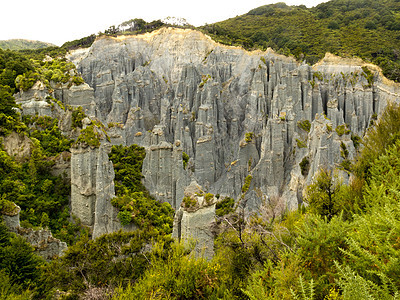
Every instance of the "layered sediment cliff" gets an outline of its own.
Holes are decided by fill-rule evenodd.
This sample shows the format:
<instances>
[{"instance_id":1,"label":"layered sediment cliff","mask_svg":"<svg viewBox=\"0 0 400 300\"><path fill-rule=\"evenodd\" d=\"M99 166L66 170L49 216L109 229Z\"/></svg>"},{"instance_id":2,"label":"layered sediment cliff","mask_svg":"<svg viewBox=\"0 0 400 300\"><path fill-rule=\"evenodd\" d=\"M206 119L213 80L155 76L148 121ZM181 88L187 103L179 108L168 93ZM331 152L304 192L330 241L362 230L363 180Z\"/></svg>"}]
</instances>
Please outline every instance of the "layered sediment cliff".
<instances>
[{"instance_id":1,"label":"layered sediment cliff","mask_svg":"<svg viewBox=\"0 0 400 300\"><path fill-rule=\"evenodd\" d=\"M264 200L277 196L281 197L289 208L296 208L302 201L303 190L320 167L333 167L342 165L356 154L351 136L363 136L373 117L380 114L388 102L399 101L400 86L384 78L378 68L356 59L344 59L328 54L321 62L312 66L275 53L271 50L249 52L239 48L220 45L198 31L168 28L142 35L98 38L91 47L70 53L68 58L75 63L86 83L80 86L65 87L55 86L51 96L70 106L82 106L89 117L98 119L106 125L111 144L137 144L146 148L146 156L143 166L144 184L157 199L168 202L178 211L186 189L192 182L196 182L207 192L239 198L246 176L253 175L250 187L244 197L247 212L256 211ZM107 156L110 147L104 143L98 148L72 148L71 167L72 194L71 199L72 211L86 224L94 227L95 236L121 228L116 219L116 212L109 200L114 196L113 183L114 172ZM38 83L34 88L17 96L24 113L51 115L60 119L60 127L65 132L71 130L71 113L55 108L44 99L51 93Z\"/></svg>"},{"instance_id":2,"label":"layered sediment cliff","mask_svg":"<svg viewBox=\"0 0 400 300\"><path fill-rule=\"evenodd\" d=\"M143 168L146 186L160 201L168 201L175 209L179 208L185 188L193 179L208 191L235 197L239 195L246 176L251 172L253 179L250 190L247 194L249 209L256 209L264 196L283 195L288 207L296 207L301 200L302 189L319 167L339 165L345 158L341 153L341 144L345 145L350 159L355 152L350 138L351 134L362 136L374 114L379 114L388 102L399 100L399 86L383 78L378 69L361 61L342 59L328 54L319 64L311 66L277 54L270 50L249 52L239 48L220 45L198 31L164 28L154 32L138 36L106 37L100 38L88 49L71 54L70 58L75 62L84 79L93 90L95 107L93 114L105 123L116 122L123 124L123 128L116 132L114 143L138 144L147 148L147 154ZM299 163L306 158L309 162L309 172L302 172ZM188 153L190 159L186 170L182 165L182 152ZM339 125L348 124L344 134L335 130ZM309 131L300 125L307 119L312 125Z\"/></svg>"}]
</instances>

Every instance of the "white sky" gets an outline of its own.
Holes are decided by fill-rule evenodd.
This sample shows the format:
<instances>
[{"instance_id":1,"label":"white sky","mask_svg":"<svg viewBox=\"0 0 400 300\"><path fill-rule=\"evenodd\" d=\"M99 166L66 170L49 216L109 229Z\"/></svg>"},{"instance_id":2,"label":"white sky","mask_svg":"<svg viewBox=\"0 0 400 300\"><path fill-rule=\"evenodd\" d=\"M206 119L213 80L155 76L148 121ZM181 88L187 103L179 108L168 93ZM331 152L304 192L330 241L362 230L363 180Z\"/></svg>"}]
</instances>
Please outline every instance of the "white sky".
<instances>
[{"instance_id":1,"label":"white sky","mask_svg":"<svg viewBox=\"0 0 400 300\"><path fill-rule=\"evenodd\" d=\"M18 1L5 1L1 4L0 31L0 40L19 38L49 42L60 46L65 42L81 38L106 29L112 25L118 25L124 21L136 18L141 18L147 21L162 19L169 16L174 17L185 18L190 24L198 26L223 20L247 13L251 9L271 3L284 2L289 5L299 5L303 4L310 8L328 0L214 0L203 0L199 1L179 0L70 0L63 1L47 0L20 0Z\"/></svg>"}]
</instances>

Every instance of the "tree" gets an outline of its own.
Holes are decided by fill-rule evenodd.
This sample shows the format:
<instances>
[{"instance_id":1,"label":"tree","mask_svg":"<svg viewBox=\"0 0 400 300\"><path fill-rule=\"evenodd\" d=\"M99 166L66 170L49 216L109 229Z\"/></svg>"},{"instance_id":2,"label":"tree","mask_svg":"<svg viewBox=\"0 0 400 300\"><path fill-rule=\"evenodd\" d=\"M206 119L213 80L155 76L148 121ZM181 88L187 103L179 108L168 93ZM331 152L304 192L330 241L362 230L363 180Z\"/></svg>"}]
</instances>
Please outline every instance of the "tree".
<instances>
[{"instance_id":1,"label":"tree","mask_svg":"<svg viewBox=\"0 0 400 300\"><path fill-rule=\"evenodd\" d=\"M15 110L18 107L13 96L13 90L8 86L6 86L0 85L0 113L3 113L8 116L14 117L18 116Z\"/></svg>"},{"instance_id":2,"label":"tree","mask_svg":"<svg viewBox=\"0 0 400 300\"><path fill-rule=\"evenodd\" d=\"M368 181L370 177L370 169L374 164L375 160L382 154L383 154L388 147L394 144L400 137L400 105L393 103L387 106L378 121L374 122L374 126L370 127L364 139L363 144L364 146L355 164L354 171L358 177Z\"/></svg>"},{"instance_id":3,"label":"tree","mask_svg":"<svg viewBox=\"0 0 400 300\"><path fill-rule=\"evenodd\" d=\"M338 176L333 174L334 171L321 168L319 172L316 174L312 184L309 185L306 189L306 197L305 202L309 204L311 211L326 218L327 217L329 221L333 216L338 214L341 210L340 199L340 194L342 187L342 183Z\"/></svg>"},{"instance_id":4,"label":"tree","mask_svg":"<svg viewBox=\"0 0 400 300\"><path fill-rule=\"evenodd\" d=\"M10 278L12 283L21 285L26 288L37 283L40 275L40 269L38 268L44 261L34 253L32 246L25 241L22 237L9 232L3 222L0 222L0 270L3 269Z\"/></svg>"}]
</instances>

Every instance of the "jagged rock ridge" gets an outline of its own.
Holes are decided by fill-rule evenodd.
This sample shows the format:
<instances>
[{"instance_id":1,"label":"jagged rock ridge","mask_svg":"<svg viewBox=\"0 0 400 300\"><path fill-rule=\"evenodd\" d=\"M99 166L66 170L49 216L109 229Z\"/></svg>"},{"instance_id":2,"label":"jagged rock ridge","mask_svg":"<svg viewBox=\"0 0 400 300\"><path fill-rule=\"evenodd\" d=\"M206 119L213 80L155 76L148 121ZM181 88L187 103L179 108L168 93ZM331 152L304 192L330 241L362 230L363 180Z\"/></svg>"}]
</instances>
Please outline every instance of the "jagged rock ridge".
<instances>
[{"instance_id":1,"label":"jagged rock ridge","mask_svg":"<svg viewBox=\"0 0 400 300\"><path fill-rule=\"evenodd\" d=\"M130 144L135 143L146 147L147 154L143 169L146 186L158 199L169 202L175 208L179 207L183 197L183 189L194 179L209 192L238 196L247 174L252 173L253 177L252 186L248 194L250 208L256 208L264 196L283 195L288 205L294 208L301 199L301 189L311 178L320 165L338 165L343 159L340 146L342 142L346 145L350 157L355 154L350 135L338 135L334 129L345 122L354 134L363 135L374 113L379 113L388 101L398 100L399 87L383 78L376 67L354 60L348 61L330 56L315 66L299 63L293 59L277 54L270 50L249 52L239 48L219 45L200 32L189 30L163 28L156 32L137 36L107 37L99 38L89 49L70 56L93 91L95 104L93 114L105 123L116 122L124 125L123 129L115 133L113 142ZM299 163L307 156L311 163L308 177L302 176ZM310 120L313 125L309 133L298 127L298 121ZM185 171L182 166L182 151L190 155L189 166ZM363 65L374 73L372 84L362 69ZM246 133L251 134L252 138L246 138Z\"/></svg>"},{"instance_id":2,"label":"jagged rock ridge","mask_svg":"<svg viewBox=\"0 0 400 300\"><path fill-rule=\"evenodd\" d=\"M143 165L144 183L151 193L160 200L169 202L176 210L180 207L185 188L195 181L207 192L239 198L246 176L252 174L251 187L244 196L248 212L257 210L261 203L273 196L280 196L290 208L295 208L302 200L303 188L321 166L337 166L356 154L350 134L363 135L374 114L379 114L389 102L399 100L400 86L385 79L376 67L355 59L342 59L329 54L318 64L311 66L277 54L270 50L249 52L239 48L220 45L198 31L166 28L139 36L101 37L89 48L72 52L69 57L77 66L87 84L69 87L55 86L52 95L65 104L83 107L90 117L100 119L106 126L112 144L130 145L134 143L146 147L146 158ZM116 213L109 200L114 196L113 183L114 172L107 156L109 146L106 141L99 149L81 148L72 149L71 166L72 191L71 196L72 211L86 224L94 227L95 236L121 228L116 219ZM60 128L66 132L71 131L70 113L55 110L44 100L49 93L43 85L37 84L30 91L20 93L16 98L21 105L25 114L49 115L60 119ZM185 169L182 158L183 151L190 156ZM306 170L300 166L304 160L308 162ZM301 126L306 120L310 121L310 127Z\"/></svg>"}]
</instances>

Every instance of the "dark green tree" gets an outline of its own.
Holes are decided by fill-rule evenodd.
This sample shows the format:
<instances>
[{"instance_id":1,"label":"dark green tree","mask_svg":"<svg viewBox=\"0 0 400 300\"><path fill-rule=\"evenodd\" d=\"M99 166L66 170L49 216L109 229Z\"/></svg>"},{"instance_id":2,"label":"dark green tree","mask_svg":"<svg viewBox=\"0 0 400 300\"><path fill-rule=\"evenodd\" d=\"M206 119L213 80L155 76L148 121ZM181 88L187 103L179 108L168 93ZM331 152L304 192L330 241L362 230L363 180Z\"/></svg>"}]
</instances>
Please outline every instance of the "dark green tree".
<instances>
[{"instance_id":1,"label":"dark green tree","mask_svg":"<svg viewBox=\"0 0 400 300\"><path fill-rule=\"evenodd\" d=\"M305 202L309 204L311 211L317 214L327 218L329 220L335 215L337 215L341 210L341 197L342 183L338 176L333 174L333 170L327 170L322 168L315 176L313 182L306 189L306 197Z\"/></svg>"},{"instance_id":2,"label":"dark green tree","mask_svg":"<svg viewBox=\"0 0 400 300\"><path fill-rule=\"evenodd\" d=\"M0 113L2 113L8 116L13 118L17 116L15 109L18 107L13 96L13 90L8 86L6 86L0 85Z\"/></svg>"},{"instance_id":3,"label":"dark green tree","mask_svg":"<svg viewBox=\"0 0 400 300\"><path fill-rule=\"evenodd\" d=\"M6 274L10 277L12 283L20 285L25 288L37 285L40 275L40 271L39 266L43 265L43 260L35 254L34 254L32 246L25 241L22 237L9 232L3 222L0 222L0 270L5 270Z\"/></svg>"}]
</instances>

